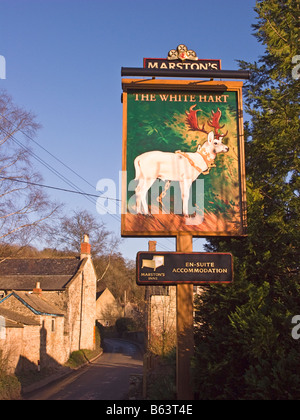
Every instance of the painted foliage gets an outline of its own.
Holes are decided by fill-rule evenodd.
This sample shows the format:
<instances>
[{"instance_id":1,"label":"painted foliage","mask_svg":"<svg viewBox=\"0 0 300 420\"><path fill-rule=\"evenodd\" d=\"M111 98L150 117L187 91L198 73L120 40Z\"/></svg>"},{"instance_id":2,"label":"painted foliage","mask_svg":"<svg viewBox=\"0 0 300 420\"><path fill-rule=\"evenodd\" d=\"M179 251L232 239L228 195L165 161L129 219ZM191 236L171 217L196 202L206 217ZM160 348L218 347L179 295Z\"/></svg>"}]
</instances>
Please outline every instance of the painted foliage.
<instances>
[{"instance_id":1,"label":"painted foliage","mask_svg":"<svg viewBox=\"0 0 300 420\"><path fill-rule=\"evenodd\" d=\"M124 105L124 119L126 127L124 134L123 153L123 169L128 177L123 185L123 201L122 232L123 236L155 235L170 236L182 231L193 232L193 236L204 236L217 235L236 236L243 235L245 223L242 206L243 198L241 183L242 168L241 159L243 154L240 136L240 115L238 90L198 90L127 90Z\"/></svg>"}]
</instances>

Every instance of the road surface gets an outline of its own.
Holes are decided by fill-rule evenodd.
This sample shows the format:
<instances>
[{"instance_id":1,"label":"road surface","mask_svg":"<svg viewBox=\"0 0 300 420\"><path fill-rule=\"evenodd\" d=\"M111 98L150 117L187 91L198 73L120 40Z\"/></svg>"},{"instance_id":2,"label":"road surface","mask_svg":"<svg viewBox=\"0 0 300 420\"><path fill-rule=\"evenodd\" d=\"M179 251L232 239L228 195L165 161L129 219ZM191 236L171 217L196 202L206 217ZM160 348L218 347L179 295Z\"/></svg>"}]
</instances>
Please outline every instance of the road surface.
<instances>
[{"instance_id":1,"label":"road surface","mask_svg":"<svg viewBox=\"0 0 300 420\"><path fill-rule=\"evenodd\" d=\"M137 346L131 343L122 340L114 339L105 339L103 344L104 354L88 365L72 373L68 376L32 393L28 394L24 399L29 400L123 400L127 398L129 386L129 378L131 374L142 374L143 368L142 355Z\"/></svg>"}]
</instances>

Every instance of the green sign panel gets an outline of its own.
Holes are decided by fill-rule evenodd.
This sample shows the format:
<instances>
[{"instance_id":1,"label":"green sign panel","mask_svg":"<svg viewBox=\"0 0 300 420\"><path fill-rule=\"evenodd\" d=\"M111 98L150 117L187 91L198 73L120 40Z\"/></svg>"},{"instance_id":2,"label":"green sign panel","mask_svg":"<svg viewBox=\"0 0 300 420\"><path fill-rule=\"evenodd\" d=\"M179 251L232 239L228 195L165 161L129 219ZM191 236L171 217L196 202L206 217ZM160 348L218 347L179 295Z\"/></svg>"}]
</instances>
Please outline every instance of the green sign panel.
<instances>
[{"instance_id":1,"label":"green sign panel","mask_svg":"<svg viewBox=\"0 0 300 420\"><path fill-rule=\"evenodd\" d=\"M196 236L241 236L245 234L245 215L244 156L241 132L241 82L224 82L220 85L213 81L207 86L200 85L193 89L190 83L171 87L163 83L157 87L157 80L137 83L125 80L123 84L124 94L123 191L122 236L174 236L180 232L189 232Z\"/></svg>"}]
</instances>

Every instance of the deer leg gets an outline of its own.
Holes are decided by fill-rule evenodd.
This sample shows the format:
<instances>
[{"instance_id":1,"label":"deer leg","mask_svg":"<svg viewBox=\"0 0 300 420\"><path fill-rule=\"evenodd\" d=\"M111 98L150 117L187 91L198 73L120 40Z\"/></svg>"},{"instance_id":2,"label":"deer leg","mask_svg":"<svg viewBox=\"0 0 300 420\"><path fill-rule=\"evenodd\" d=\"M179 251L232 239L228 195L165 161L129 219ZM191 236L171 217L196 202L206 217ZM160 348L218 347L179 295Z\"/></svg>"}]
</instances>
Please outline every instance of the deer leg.
<instances>
[{"instance_id":1,"label":"deer leg","mask_svg":"<svg viewBox=\"0 0 300 420\"><path fill-rule=\"evenodd\" d=\"M149 214L149 212L147 200L147 195L148 191L151 187L155 181L155 179L145 179L144 182L142 189L141 197L142 197L141 199L143 211L144 214Z\"/></svg>"},{"instance_id":2,"label":"deer leg","mask_svg":"<svg viewBox=\"0 0 300 420\"><path fill-rule=\"evenodd\" d=\"M189 202L190 188L192 183L188 180L182 180L184 181L180 181L180 185L182 201L183 205L183 215L185 216L189 216L189 211L188 206Z\"/></svg>"},{"instance_id":3,"label":"deer leg","mask_svg":"<svg viewBox=\"0 0 300 420\"><path fill-rule=\"evenodd\" d=\"M136 198L136 210L137 214L143 213L142 212L142 204L141 200L142 188L144 181L143 179L139 179L138 184L135 190Z\"/></svg>"}]
</instances>

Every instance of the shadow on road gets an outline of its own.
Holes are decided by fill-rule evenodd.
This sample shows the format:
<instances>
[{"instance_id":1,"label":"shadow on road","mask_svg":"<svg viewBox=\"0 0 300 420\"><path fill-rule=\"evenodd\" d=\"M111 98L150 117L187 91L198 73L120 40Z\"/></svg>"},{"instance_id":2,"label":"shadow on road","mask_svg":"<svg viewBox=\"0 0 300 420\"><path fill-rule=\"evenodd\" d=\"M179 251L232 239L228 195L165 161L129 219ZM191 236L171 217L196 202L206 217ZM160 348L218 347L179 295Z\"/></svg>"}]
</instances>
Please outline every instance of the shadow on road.
<instances>
[{"instance_id":1,"label":"shadow on road","mask_svg":"<svg viewBox=\"0 0 300 420\"><path fill-rule=\"evenodd\" d=\"M132 378L138 378L142 377L143 369L143 356L142 352L138 346L125 340L108 338L103 340L104 353L92 362L67 376L31 393L24 399L37 400L127 400L132 386Z\"/></svg>"}]
</instances>

